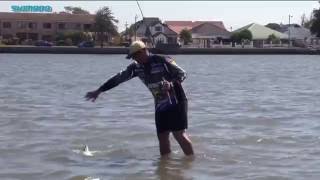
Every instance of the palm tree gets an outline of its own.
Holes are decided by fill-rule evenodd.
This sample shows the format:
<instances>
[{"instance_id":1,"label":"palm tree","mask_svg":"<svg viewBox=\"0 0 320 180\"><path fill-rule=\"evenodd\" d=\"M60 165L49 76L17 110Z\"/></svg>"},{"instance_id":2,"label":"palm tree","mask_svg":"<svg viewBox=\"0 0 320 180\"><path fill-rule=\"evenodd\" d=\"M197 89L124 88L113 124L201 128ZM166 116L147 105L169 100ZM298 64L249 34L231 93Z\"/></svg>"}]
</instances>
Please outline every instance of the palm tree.
<instances>
[{"instance_id":1,"label":"palm tree","mask_svg":"<svg viewBox=\"0 0 320 180\"><path fill-rule=\"evenodd\" d=\"M117 30L117 26L114 24L119 22L118 21L113 15L113 14L109 8L105 6L98 10L95 16L95 30L101 42L101 47L103 47L103 43L106 38L107 42L111 36L119 34L118 33Z\"/></svg>"}]
</instances>

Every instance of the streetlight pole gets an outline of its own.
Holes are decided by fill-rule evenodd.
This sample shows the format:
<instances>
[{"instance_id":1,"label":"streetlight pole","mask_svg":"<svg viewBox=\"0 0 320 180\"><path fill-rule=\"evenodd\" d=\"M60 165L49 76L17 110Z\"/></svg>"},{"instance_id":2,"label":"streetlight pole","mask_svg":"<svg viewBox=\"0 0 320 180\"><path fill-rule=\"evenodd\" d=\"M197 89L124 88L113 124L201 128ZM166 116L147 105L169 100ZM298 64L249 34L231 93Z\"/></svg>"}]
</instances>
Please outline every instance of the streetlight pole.
<instances>
[{"instance_id":1,"label":"streetlight pole","mask_svg":"<svg viewBox=\"0 0 320 180\"><path fill-rule=\"evenodd\" d=\"M291 38L290 34L291 36L290 27L290 20L293 16L289 14L289 20L288 33L288 39L289 43L288 41L288 47L292 46L291 45Z\"/></svg>"}]
</instances>

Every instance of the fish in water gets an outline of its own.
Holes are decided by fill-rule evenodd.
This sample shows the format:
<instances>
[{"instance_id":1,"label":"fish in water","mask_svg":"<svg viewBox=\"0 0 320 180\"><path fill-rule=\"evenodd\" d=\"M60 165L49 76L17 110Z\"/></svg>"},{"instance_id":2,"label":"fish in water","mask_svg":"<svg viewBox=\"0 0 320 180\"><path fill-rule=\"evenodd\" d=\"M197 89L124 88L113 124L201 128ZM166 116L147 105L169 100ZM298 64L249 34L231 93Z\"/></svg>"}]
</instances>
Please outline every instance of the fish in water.
<instances>
[{"instance_id":1,"label":"fish in water","mask_svg":"<svg viewBox=\"0 0 320 180\"><path fill-rule=\"evenodd\" d=\"M78 154L81 154L85 156L94 156L95 153L98 153L98 151L93 151L89 150L89 149L88 145L84 144L80 149L72 150L74 152Z\"/></svg>"},{"instance_id":2,"label":"fish in water","mask_svg":"<svg viewBox=\"0 0 320 180\"><path fill-rule=\"evenodd\" d=\"M85 146L83 147L81 153L86 156L93 156L93 152L90 151L88 146L87 145L83 145Z\"/></svg>"}]
</instances>

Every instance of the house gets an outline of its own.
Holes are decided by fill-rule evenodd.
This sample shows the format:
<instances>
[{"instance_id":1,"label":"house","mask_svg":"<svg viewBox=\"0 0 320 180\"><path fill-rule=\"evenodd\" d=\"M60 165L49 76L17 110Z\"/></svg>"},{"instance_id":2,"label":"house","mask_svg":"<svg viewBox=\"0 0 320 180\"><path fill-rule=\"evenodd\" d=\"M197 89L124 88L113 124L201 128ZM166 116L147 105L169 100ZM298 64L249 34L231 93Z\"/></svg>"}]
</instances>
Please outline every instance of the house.
<instances>
[{"instance_id":1,"label":"house","mask_svg":"<svg viewBox=\"0 0 320 180\"><path fill-rule=\"evenodd\" d=\"M165 24L162 23L159 18L154 18L150 17L148 18L144 18L140 21L135 24L135 25L137 29L136 30L135 36L131 37L132 40L140 40L144 41L147 45L152 47L158 44L177 44L178 34L172 30Z\"/></svg>"},{"instance_id":2,"label":"house","mask_svg":"<svg viewBox=\"0 0 320 180\"><path fill-rule=\"evenodd\" d=\"M192 28L191 31L193 42L193 44L197 44L201 47L202 44L202 47L210 48L213 44L217 43L219 44L226 40L229 40L231 35L232 34L228 31L211 23L206 22Z\"/></svg>"},{"instance_id":3,"label":"house","mask_svg":"<svg viewBox=\"0 0 320 180\"><path fill-rule=\"evenodd\" d=\"M30 39L34 41L38 40L42 40L53 41L56 35L60 33L71 32L91 32L94 25L94 15L88 14L82 14L44 13L20 13L4 12L0 12L0 35L4 39L9 39L17 37L22 41L28 39Z\"/></svg>"},{"instance_id":4,"label":"house","mask_svg":"<svg viewBox=\"0 0 320 180\"><path fill-rule=\"evenodd\" d=\"M281 25L280 28L281 26L280 32L287 34L289 39L292 40L293 44L293 45L298 46L304 47L308 45L306 44L311 44L312 39L314 39L314 38L311 34L310 30L306 28L299 26L301 25L295 24L290 24L290 26L288 25Z\"/></svg>"},{"instance_id":5,"label":"house","mask_svg":"<svg viewBox=\"0 0 320 180\"><path fill-rule=\"evenodd\" d=\"M167 24L169 28L176 32L178 35L184 29L186 29L190 31L192 36L192 40L193 40L192 46L199 47L207 48L212 46L212 45L216 43L220 44L224 41L230 39L231 34L230 32L226 30L222 21L165 21L165 24Z\"/></svg>"},{"instance_id":6,"label":"house","mask_svg":"<svg viewBox=\"0 0 320 180\"><path fill-rule=\"evenodd\" d=\"M169 28L167 25L160 22L159 22L152 25L150 25L149 29L152 39L151 39L154 45L161 43L159 44L176 44L177 42L178 34Z\"/></svg>"},{"instance_id":7,"label":"house","mask_svg":"<svg viewBox=\"0 0 320 180\"><path fill-rule=\"evenodd\" d=\"M280 43L287 41L288 41L288 35L277 31L256 23L252 23L248 25L238 29L232 32L239 32L243 30L249 30L252 34L252 42L253 47L264 47L264 44L266 44L269 38L269 36L273 34L274 35L280 39Z\"/></svg>"},{"instance_id":8,"label":"house","mask_svg":"<svg viewBox=\"0 0 320 180\"><path fill-rule=\"evenodd\" d=\"M171 29L177 33L179 34L183 29L191 30L194 26L195 27L204 23L209 23L221 28L222 29L226 30L222 21L165 21L164 24L167 24L169 27Z\"/></svg>"}]
</instances>

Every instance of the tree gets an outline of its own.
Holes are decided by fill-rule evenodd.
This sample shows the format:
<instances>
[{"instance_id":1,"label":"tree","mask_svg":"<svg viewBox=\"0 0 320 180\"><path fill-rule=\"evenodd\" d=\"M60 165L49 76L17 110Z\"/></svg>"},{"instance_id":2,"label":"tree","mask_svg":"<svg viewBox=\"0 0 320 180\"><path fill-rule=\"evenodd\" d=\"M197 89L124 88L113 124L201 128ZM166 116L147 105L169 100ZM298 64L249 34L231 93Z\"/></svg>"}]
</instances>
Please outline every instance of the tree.
<instances>
[{"instance_id":1,"label":"tree","mask_svg":"<svg viewBox=\"0 0 320 180\"><path fill-rule=\"evenodd\" d=\"M309 17L308 19L304 13L301 17L301 26L306 28L309 29L310 29L312 22L312 18L313 14L311 12L310 19Z\"/></svg>"},{"instance_id":2,"label":"tree","mask_svg":"<svg viewBox=\"0 0 320 180\"><path fill-rule=\"evenodd\" d=\"M79 7L68 6L64 7L65 11L70 14L90 14L89 12L85 10L80 7Z\"/></svg>"},{"instance_id":3,"label":"tree","mask_svg":"<svg viewBox=\"0 0 320 180\"><path fill-rule=\"evenodd\" d=\"M105 6L98 10L95 16L95 30L98 35L99 38L101 43L101 47L103 47L103 43L105 39L108 41L110 37L118 34L117 30L117 26L114 24L119 22L118 21L113 15L113 14L109 8Z\"/></svg>"},{"instance_id":4,"label":"tree","mask_svg":"<svg viewBox=\"0 0 320 180\"><path fill-rule=\"evenodd\" d=\"M231 35L231 40L234 42L240 43L244 41L251 41L252 39L252 35L251 31L250 31L246 29L239 32L236 32Z\"/></svg>"},{"instance_id":5,"label":"tree","mask_svg":"<svg viewBox=\"0 0 320 180\"><path fill-rule=\"evenodd\" d=\"M274 44L278 44L280 42L280 38L275 35L276 34L273 34L269 35L267 40L272 42Z\"/></svg>"},{"instance_id":6,"label":"tree","mask_svg":"<svg viewBox=\"0 0 320 180\"><path fill-rule=\"evenodd\" d=\"M239 37L239 32L236 32L232 33L232 34L230 38L232 42L241 42L241 41Z\"/></svg>"},{"instance_id":7,"label":"tree","mask_svg":"<svg viewBox=\"0 0 320 180\"><path fill-rule=\"evenodd\" d=\"M191 42L192 42L192 35L190 31L186 29L184 29L180 32L179 37L183 40L184 44L185 45L186 45Z\"/></svg>"},{"instance_id":8,"label":"tree","mask_svg":"<svg viewBox=\"0 0 320 180\"><path fill-rule=\"evenodd\" d=\"M279 31L280 31L281 27L279 24L275 23L269 23L266 25L264 26L274 30Z\"/></svg>"},{"instance_id":9,"label":"tree","mask_svg":"<svg viewBox=\"0 0 320 180\"><path fill-rule=\"evenodd\" d=\"M320 8L318 9L314 9L313 12L313 16L310 29L311 33L317 35L315 36L320 37Z\"/></svg>"},{"instance_id":10,"label":"tree","mask_svg":"<svg viewBox=\"0 0 320 180\"><path fill-rule=\"evenodd\" d=\"M251 31L248 30L247 29L240 31L240 34L239 35L241 40L247 40L251 41L252 39L252 35Z\"/></svg>"}]
</instances>

